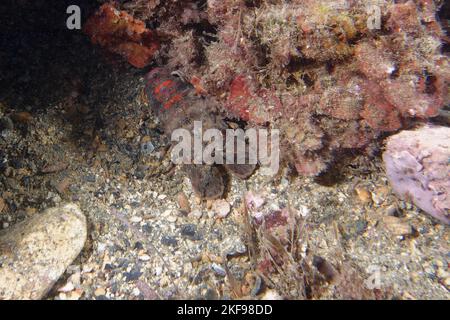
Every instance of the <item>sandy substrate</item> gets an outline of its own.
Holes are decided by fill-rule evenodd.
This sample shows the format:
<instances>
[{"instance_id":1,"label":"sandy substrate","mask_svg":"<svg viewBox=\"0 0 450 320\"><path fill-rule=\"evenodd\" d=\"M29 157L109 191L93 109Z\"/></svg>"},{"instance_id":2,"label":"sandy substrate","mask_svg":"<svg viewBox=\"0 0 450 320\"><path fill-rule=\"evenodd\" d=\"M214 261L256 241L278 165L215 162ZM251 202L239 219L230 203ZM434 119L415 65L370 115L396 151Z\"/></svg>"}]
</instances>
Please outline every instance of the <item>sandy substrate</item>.
<instances>
[{"instance_id":1,"label":"sandy substrate","mask_svg":"<svg viewBox=\"0 0 450 320\"><path fill-rule=\"evenodd\" d=\"M64 202L77 202L89 220L89 239L83 251L49 295L50 299L120 299L191 298L208 299L234 297L225 261L232 279L244 283L255 275L242 224L242 204L245 195L249 190L265 198L265 210L288 208L307 224L298 246L327 260L340 270L349 269L362 281L378 275L380 289L395 298L449 299L449 229L433 220L418 209L396 198L386 180L379 157L371 159L359 156L344 160L345 165L335 169L333 173L321 179L293 177L285 169L274 180L257 173L247 181L231 179L225 200L231 205L231 213L225 218L217 219L213 203L200 202L194 195L189 180L171 164L167 153L168 143L158 130L157 122L141 99L142 77L127 67L112 70L108 66L98 68L89 82L80 89L76 77L64 84L59 92L68 92L44 108L30 111L30 116L25 119L14 117L19 111L3 103L0 115L12 119L13 129L3 130L0 142L4 169L0 176L0 196L5 205L0 214L0 226L5 229L45 208ZM288 298L301 298L294 279L275 273L266 281L253 283L244 298L259 298L275 293ZM334 284L323 285L319 298L346 298ZM189 201L190 213L180 212L178 196L182 191Z\"/></svg>"}]
</instances>

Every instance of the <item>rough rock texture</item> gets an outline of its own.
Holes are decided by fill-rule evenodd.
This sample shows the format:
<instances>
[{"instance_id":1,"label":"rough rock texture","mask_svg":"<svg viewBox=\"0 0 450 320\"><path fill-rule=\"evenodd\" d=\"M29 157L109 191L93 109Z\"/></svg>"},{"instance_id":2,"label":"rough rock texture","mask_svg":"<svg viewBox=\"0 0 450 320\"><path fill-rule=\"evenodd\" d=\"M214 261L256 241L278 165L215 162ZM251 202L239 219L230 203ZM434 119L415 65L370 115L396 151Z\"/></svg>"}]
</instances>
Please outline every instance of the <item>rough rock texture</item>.
<instances>
[{"instance_id":1,"label":"rough rock texture","mask_svg":"<svg viewBox=\"0 0 450 320\"><path fill-rule=\"evenodd\" d=\"M450 224L450 128L446 127L432 126L427 126L414 131L404 131L390 138L387 144L387 149L383 156L384 161L388 177L395 191L403 198L411 200L419 207L426 212L434 217L447 224Z\"/></svg>"},{"instance_id":2,"label":"rough rock texture","mask_svg":"<svg viewBox=\"0 0 450 320\"><path fill-rule=\"evenodd\" d=\"M360 0L350 1L332 0L283 0L261 1L256 0L156 1L131 0L117 6L150 25L165 39L161 45L158 62L174 70L180 70L189 78L198 78L199 87L218 100L227 116L244 120L251 126L267 125L282 131L282 158L302 175L317 176L331 167L340 155L358 150L371 152L374 142L387 133L410 127L412 123L435 117L448 100L446 86L450 77L449 58L440 51L446 36L437 17L441 2L427 0L401 1L383 0L371 2Z\"/></svg>"},{"instance_id":3,"label":"rough rock texture","mask_svg":"<svg viewBox=\"0 0 450 320\"><path fill-rule=\"evenodd\" d=\"M0 299L41 299L52 287L67 268L79 254L83 247L87 236L87 226L85 217L77 206L73 204L66 204L61 207L48 209L41 214L37 214L25 221L15 225L10 229L0 231Z\"/></svg>"}]
</instances>

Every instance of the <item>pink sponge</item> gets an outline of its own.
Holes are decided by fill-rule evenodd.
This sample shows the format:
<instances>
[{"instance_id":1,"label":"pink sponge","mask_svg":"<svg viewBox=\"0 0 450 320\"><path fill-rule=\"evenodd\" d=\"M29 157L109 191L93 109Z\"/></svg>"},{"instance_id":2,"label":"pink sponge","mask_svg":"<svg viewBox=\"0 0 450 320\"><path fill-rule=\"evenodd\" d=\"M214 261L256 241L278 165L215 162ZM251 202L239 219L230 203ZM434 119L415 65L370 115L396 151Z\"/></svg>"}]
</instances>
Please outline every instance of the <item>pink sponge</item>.
<instances>
[{"instance_id":1,"label":"pink sponge","mask_svg":"<svg viewBox=\"0 0 450 320\"><path fill-rule=\"evenodd\" d=\"M404 131L390 138L387 143L387 147L383 157L386 169L387 175L393 188L398 195L404 199L413 201L418 207L434 217L447 224L450 224L450 128L437 126L426 126L414 131Z\"/></svg>"}]
</instances>

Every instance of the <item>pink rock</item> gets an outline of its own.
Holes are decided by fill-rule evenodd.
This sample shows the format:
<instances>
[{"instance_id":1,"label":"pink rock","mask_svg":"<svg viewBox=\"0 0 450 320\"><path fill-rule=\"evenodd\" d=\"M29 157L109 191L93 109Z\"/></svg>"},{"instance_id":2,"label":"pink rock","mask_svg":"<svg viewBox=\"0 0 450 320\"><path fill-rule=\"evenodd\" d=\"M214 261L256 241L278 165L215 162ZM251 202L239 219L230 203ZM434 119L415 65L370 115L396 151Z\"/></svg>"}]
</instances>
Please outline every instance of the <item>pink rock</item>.
<instances>
[{"instance_id":1,"label":"pink rock","mask_svg":"<svg viewBox=\"0 0 450 320\"><path fill-rule=\"evenodd\" d=\"M406 200L410 200L421 209L446 224L450 224L450 128L437 126L426 126L414 131L404 131L390 138L387 143L387 147L383 157L386 169L387 175L394 190L400 197Z\"/></svg>"}]
</instances>

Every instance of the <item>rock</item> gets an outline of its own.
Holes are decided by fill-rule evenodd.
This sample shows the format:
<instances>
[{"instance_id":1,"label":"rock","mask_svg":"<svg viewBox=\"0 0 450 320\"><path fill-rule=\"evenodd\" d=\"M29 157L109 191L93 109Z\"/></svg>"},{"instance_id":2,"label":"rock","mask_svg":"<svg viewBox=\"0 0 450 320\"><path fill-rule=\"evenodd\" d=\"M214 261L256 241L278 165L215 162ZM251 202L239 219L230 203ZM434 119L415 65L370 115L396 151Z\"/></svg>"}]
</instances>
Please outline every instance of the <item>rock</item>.
<instances>
[{"instance_id":1,"label":"rock","mask_svg":"<svg viewBox=\"0 0 450 320\"><path fill-rule=\"evenodd\" d=\"M158 296L156 292L145 282L141 280L137 280L139 281L136 281L136 286L139 290L141 294L142 293L144 300L157 300L158 298Z\"/></svg>"},{"instance_id":2,"label":"rock","mask_svg":"<svg viewBox=\"0 0 450 320\"><path fill-rule=\"evenodd\" d=\"M217 217L222 218L226 218L230 212L231 210L230 204L225 200L221 199L220 200L214 201L212 208L214 212L215 212Z\"/></svg>"},{"instance_id":3,"label":"rock","mask_svg":"<svg viewBox=\"0 0 450 320\"><path fill-rule=\"evenodd\" d=\"M199 240L200 237L199 236L197 233L197 229L196 225L192 224L188 224L186 225L182 225L181 228L181 234L182 236L192 240Z\"/></svg>"},{"instance_id":4,"label":"rock","mask_svg":"<svg viewBox=\"0 0 450 320\"><path fill-rule=\"evenodd\" d=\"M414 131L403 131L389 138L383 158L389 180L395 192L404 200L411 201L423 210L437 219L446 224L450 224L450 169L448 160L450 157L450 128L437 126L426 126Z\"/></svg>"},{"instance_id":5,"label":"rock","mask_svg":"<svg viewBox=\"0 0 450 320\"><path fill-rule=\"evenodd\" d=\"M94 293L96 297L97 296L98 298L98 296L102 296L106 295L106 291L105 288L100 287L96 289Z\"/></svg>"},{"instance_id":6,"label":"rock","mask_svg":"<svg viewBox=\"0 0 450 320\"><path fill-rule=\"evenodd\" d=\"M402 236L411 235L413 232L413 228L409 224L405 222L401 219L394 216L387 216L383 218L383 222L388 230L394 235L397 236Z\"/></svg>"},{"instance_id":7,"label":"rock","mask_svg":"<svg viewBox=\"0 0 450 320\"><path fill-rule=\"evenodd\" d=\"M16 122L24 124L26 124L32 121L33 117L32 116L29 112L19 112L12 115L12 119Z\"/></svg>"},{"instance_id":8,"label":"rock","mask_svg":"<svg viewBox=\"0 0 450 320\"><path fill-rule=\"evenodd\" d=\"M192 211L190 215L191 216L197 219L201 219L203 215L203 212L201 210L197 209L196 209Z\"/></svg>"},{"instance_id":9,"label":"rock","mask_svg":"<svg viewBox=\"0 0 450 320\"><path fill-rule=\"evenodd\" d=\"M130 272L126 272L124 273L125 279L128 282L138 280L143 273L141 271L139 266L135 266Z\"/></svg>"},{"instance_id":10,"label":"rock","mask_svg":"<svg viewBox=\"0 0 450 320\"><path fill-rule=\"evenodd\" d=\"M177 200L180 210L180 212L186 215L190 213L191 211L191 209L188 198L187 197L184 192L180 192L177 196Z\"/></svg>"},{"instance_id":11,"label":"rock","mask_svg":"<svg viewBox=\"0 0 450 320\"><path fill-rule=\"evenodd\" d=\"M446 289L450 289L450 277L447 277L447 278L443 280L443 284L448 288Z\"/></svg>"},{"instance_id":12,"label":"rock","mask_svg":"<svg viewBox=\"0 0 450 320\"><path fill-rule=\"evenodd\" d=\"M332 283L336 278L338 274L338 273L335 267L328 261L323 258L318 256L314 256L313 259L313 264L324 277L327 282Z\"/></svg>"},{"instance_id":13,"label":"rock","mask_svg":"<svg viewBox=\"0 0 450 320\"><path fill-rule=\"evenodd\" d=\"M252 297L255 297L260 294L263 288L264 283L263 282L261 277L257 276L256 277L255 282L250 294L251 294Z\"/></svg>"},{"instance_id":14,"label":"rock","mask_svg":"<svg viewBox=\"0 0 450 320\"><path fill-rule=\"evenodd\" d=\"M298 214L299 213L301 217L305 218L306 217L310 214L310 210L307 206L303 205L300 205L298 210Z\"/></svg>"},{"instance_id":15,"label":"rock","mask_svg":"<svg viewBox=\"0 0 450 320\"><path fill-rule=\"evenodd\" d=\"M261 298L261 300L281 300L283 299L278 292L277 292L273 290L267 290L263 295Z\"/></svg>"},{"instance_id":16,"label":"rock","mask_svg":"<svg viewBox=\"0 0 450 320\"><path fill-rule=\"evenodd\" d=\"M148 136L144 136L141 141L141 153L144 155L148 155L152 153L155 149L155 147L151 140L152 139Z\"/></svg>"},{"instance_id":17,"label":"rock","mask_svg":"<svg viewBox=\"0 0 450 320\"><path fill-rule=\"evenodd\" d=\"M64 292L66 293L74 290L75 288L74 284L71 282L67 282L64 286L59 288L58 291L59 292Z\"/></svg>"},{"instance_id":18,"label":"rock","mask_svg":"<svg viewBox=\"0 0 450 320\"><path fill-rule=\"evenodd\" d=\"M245 196L245 203L248 209L252 210L256 210L260 208L265 202L265 199L260 195L256 193L249 191Z\"/></svg>"},{"instance_id":19,"label":"rock","mask_svg":"<svg viewBox=\"0 0 450 320\"><path fill-rule=\"evenodd\" d=\"M162 237L161 242L163 245L170 246L176 246L178 245L178 241L173 237L165 235L165 236Z\"/></svg>"},{"instance_id":20,"label":"rock","mask_svg":"<svg viewBox=\"0 0 450 320\"><path fill-rule=\"evenodd\" d=\"M217 275L221 277L225 277L226 275L226 271L223 267L216 263L213 263L211 266L211 268L214 272Z\"/></svg>"},{"instance_id":21,"label":"rock","mask_svg":"<svg viewBox=\"0 0 450 320\"><path fill-rule=\"evenodd\" d=\"M76 204L67 204L60 207L48 209L41 214L37 214L25 221L17 224L7 230L0 231L0 249L2 253L0 257L0 299L42 299L68 267L79 254L85 243L87 235L87 226L86 219Z\"/></svg>"},{"instance_id":22,"label":"rock","mask_svg":"<svg viewBox=\"0 0 450 320\"><path fill-rule=\"evenodd\" d=\"M355 190L356 193L360 202L364 204L370 204L372 200L372 198L370 193L366 188L362 187L356 187Z\"/></svg>"},{"instance_id":23,"label":"rock","mask_svg":"<svg viewBox=\"0 0 450 320\"><path fill-rule=\"evenodd\" d=\"M6 207L6 204L2 197L0 197L0 212L1 214Z\"/></svg>"},{"instance_id":24,"label":"rock","mask_svg":"<svg viewBox=\"0 0 450 320\"><path fill-rule=\"evenodd\" d=\"M11 131L14 129L14 125L12 121L9 117L4 117L0 118L0 133L3 133L3 131Z\"/></svg>"}]
</instances>

